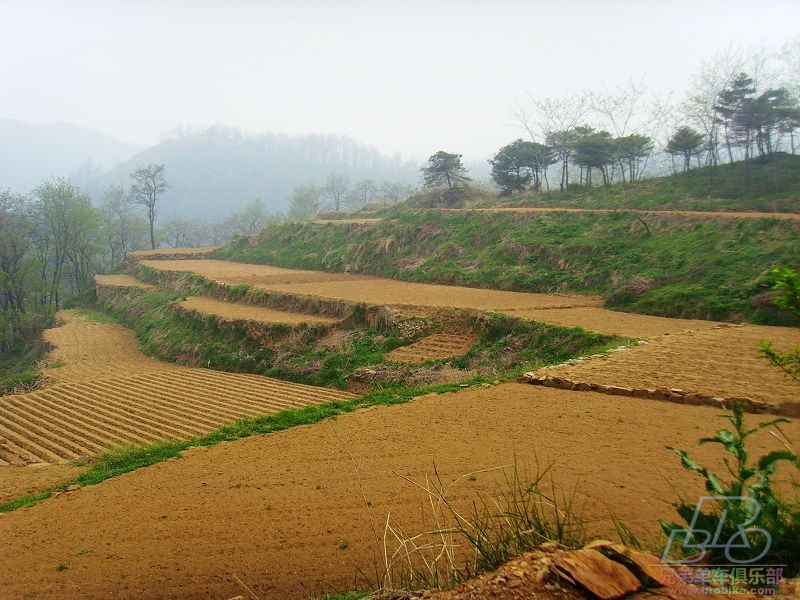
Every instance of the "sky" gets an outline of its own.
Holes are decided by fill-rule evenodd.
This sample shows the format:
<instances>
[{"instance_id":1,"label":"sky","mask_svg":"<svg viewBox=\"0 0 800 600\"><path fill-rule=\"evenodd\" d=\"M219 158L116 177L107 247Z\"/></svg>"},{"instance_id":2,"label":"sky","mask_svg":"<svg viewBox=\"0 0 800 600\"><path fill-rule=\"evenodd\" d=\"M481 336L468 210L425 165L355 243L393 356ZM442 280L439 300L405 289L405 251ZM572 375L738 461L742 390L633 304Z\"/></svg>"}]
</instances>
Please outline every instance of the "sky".
<instances>
[{"instance_id":1,"label":"sky","mask_svg":"<svg viewBox=\"0 0 800 600\"><path fill-rule=\"evenodd\" d=\"M179 125L199 127L221 122L249 132L342 133L385 152L423 158L440 149L463 153L466 159L484 157L520 135L511 111L530 96L560 96L585 89L614 89L629 80L644 78L650 91L681 94L700 61L735 43L744 46L779 45L800 33L800 3L796 0L654 0L402 1L178 1L0 0L0 117L32 123L67 122L91 128L144 147L158 142L160 136Z\"/></svg>"}]
</instances>

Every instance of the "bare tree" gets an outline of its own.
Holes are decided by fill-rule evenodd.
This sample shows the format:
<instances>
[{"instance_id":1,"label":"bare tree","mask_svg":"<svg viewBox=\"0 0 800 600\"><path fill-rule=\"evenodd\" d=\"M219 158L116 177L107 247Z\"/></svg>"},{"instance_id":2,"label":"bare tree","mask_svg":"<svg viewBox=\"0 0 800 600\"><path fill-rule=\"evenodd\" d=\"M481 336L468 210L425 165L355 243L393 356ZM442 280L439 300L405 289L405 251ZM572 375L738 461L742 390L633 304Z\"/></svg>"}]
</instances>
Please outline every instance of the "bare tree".
<instances>
[{"instance_id":1,"label":"bare tree","mask_svg":"<svg viewBox=\"0 0 800 600\"><path fill-rule=\"evenodd\" d=\"M686 98L680 107L684 117L683 122L673 124L677 126L689 124L705 134L706 165L715 165L721 161L720 147L724 144L728 162L734 162L734 133L731 129L731 119L721 118L719 107L724 104L724 97L729 95L737 78L742 72L746 72L752 78L754 87L768 86L775 82L777 75L772 66L772 52L765 48L745 55L740 49L730 46L723 51L703 62L691 81Z\"/></svg>"},{"instance_id":2,"label":"bare tree","mask_svg":"<svg viewBox=\"0 0 800 600\"><path fill-rule=\"evenodd\" d=\"M328 177L322 191L323 197L331 202L333 208L336 212L340 212L344 201L349 189L349 181L348 176L331 174Z\"/></svg>"},{"instance_id":3,"label":"bare tree","mask_svg":"<svg viewBox=\"0 0 800 600\"><path fill-rule=\"evenodd\" d=\"M387 181L383 181L380 186L380 193L383 200L395 202L405 199L412 193L413 189L411 185L403 183Z\"/></svg>"},{"instance_id":4,"label":"bare tree","mask_svg":"<svg viewBox=\"0 0 800 600\"><path fill-rule=\"evenodd\" d=\"M349 205L356 209L361 209L365 208L375 200L378 195L379 189L376 183L369 178L358 183L351 192L348 197Z\"/></svg>"},{"instance_id":5,"label":"bare tree","mask_svg":"<svg viewBox=\"0 0 800 600\"><path fill-rule=\"evenodd\" d=\"M161 233L168 246L173 248L184 247L195 247L205 245L209 237L209 229L206 223L199 219L188 219L176 217L166 221L161 228Z\"/></svg>"},{"instance_id":6,"label":"bare tree","mask_svg":"<svg viewBox=\"0 0 800 600\"><path fill-rule=\"evenodd\" d=\"M520 105L512 114L517 124L527 132L532 141L544 141L547 146L551 147L561 167L561 176L560 187L563 191L569 184L569 165L574 143L577 138L574 130L582 124L591 108L591 97L587 92L574 96L566 95L562 98L541 98L529 97L529 108Z\"/></svg>"},{"instance_id":7,"label":"bare tree","mask_svg":"<svg viewBox=\"0 0 800 600\"><path fill-rule=\"evenodd\" d=\"M156 206L158 199L169 187L165 178L165 165L150 164L144 167L140 166L130 175L134 182L130 191L130 202L146 206L150 230L150 237L152 250L156 248L154 225L156 216Z\"/></svg>"},{"instance_id":8,"label":"bare tree","mask_svg":"<svg viewBox=\"0 0 800 600\"><path fill-rule=\"evenodd\" d=\"M290 202L290 208L288 216L290 219L299 221L310 220L316 217L321 208L321 190L313 186L299 186L294 189Z\"/></svg>"},{"instance_id":9,"label":"bare tree","mask_svg":"<svg viewBox=\"0 0 800 600\"><path fill-rule=\"evenodd\" d=\"M127 199L127 195L123 187L111 184L105 189L102 204L99 210L103 225L103 229L110 254L109 263L112 268L116 266L127 252L144 247L146 243L142 237L146 235L147 225L141 217L132 213L132 209Z\"/></svg>"}]
</instances>

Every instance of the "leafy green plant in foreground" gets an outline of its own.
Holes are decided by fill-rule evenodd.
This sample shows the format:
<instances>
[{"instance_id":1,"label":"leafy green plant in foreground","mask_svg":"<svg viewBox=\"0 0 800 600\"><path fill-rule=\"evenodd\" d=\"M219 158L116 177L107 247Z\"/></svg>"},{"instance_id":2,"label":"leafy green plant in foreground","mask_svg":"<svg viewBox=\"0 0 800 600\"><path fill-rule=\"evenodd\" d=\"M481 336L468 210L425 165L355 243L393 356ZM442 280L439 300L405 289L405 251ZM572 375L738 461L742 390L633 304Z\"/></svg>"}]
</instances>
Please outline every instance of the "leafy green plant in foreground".
<instances>
[{"instance_id":1,"label":"leafy green plant in foreground","mask_svg":"<svg viewBox=\"0 0 800 600\"><path fill-rule=\"evenodd\" d=\"M692 524L695 531L705 531L717 536L722 545L732 541L727 547L708 548L707 562L718 565L732 563L731 559L745 563L750 559L757 560L759 564L786 565L786 575L797 575L800 571L800 511L798 507L797 491L800 486L792 479L789 483L795 491L794 501L784 500L777 489L773 477L779 464L783 462L800 468L800 457L787 443L785 449L770 452L751 462L746 446L748 438L760 431L789 421L780 417L748 429L744 417L744 405L736 403L731 414L722 415L732 424L732 430L720 429L715 436L699 439L700 444L719 444L732 456L723 459L730 476L727 481L694 461L686 451L669 447L680 457L682 465L686 470L700 474L705 480L705 488L713 497L714 511L696 514L697 505L682 498L677 508L678 515L688 524ZM674 533L678 540L686 543L687 555L696 552L704 541L676 523L662 521L662 530L669 536ZM740 525L745 527L746 540L742 539Z\"/></svg>"},{"instance_id":2,"label":"leafy green plant in foreground","mask_svg":"<svg viewBox=\"0 0 800 600\"><path fill-rule=\"evenodd\" d=\"M781 308L800 317L800 277L797 272L790 268L780 268L773 271L776 277L775 290L781 293L772 302ZM796 382L800 383L800 345L788 351L782 352L775 350L771 343L763 341L760 345L760 353L779 369Z\"/></svg>"}]
</instances>

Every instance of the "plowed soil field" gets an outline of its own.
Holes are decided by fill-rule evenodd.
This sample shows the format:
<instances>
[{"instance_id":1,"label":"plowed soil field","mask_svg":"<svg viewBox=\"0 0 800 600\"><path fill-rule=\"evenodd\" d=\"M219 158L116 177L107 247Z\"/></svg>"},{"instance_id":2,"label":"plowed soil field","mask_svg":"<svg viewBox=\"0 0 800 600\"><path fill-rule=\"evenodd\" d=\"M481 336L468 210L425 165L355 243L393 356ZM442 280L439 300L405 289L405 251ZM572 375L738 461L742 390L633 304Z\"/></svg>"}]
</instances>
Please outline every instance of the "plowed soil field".
<instances>
[{"instance_id":1,"label":"plowed soil field","mask_svg":"<svg viewBox=\"0 0 800 600\"><path fill-rule=\"evenodd\" d=\"M716 323L700 320L674 319L618 312L601 308L601 298L589 296L539 294L406 282L369 276L285 269L271 266L202 259L198 260L142 260L141 264L160 270L179 272L191 271L211 280L232 284L247 283L264 289L357 302L405 307L437 307L460 308L495 311L526 318L605 333L640 338L645 338L692 329L709 329Z\"/></svg>"},{"instance_id":2,"label":"plowed soil field","mask_svg":"<svg viewBox=\"0 0 800 600\"><path fill-rule=\"evenodd\" d=\"M546 368L542 372L571 380L633 388L678 388L688 392L704 393L724 397L745 397L775 405L787 403L800 403L800 388L758 355L758 342L771 340L780 351L800 345L800 330L795 328L747 326L727 326L663 336L622 351L613 352L601 358L593 358L583 363Z\"/></svg>"},{"instance_id":3,"label":"plowed soil field","mask_svg":"<svg viewBox=\"0 0 800 600\"><path fill-rule=\"evenodd\" d=\"M106 377L114 377L125 374L157 370L176 370L180 367L158 361L143 354L132 332L115 323L99 322L83 316L79 312L66 310L59 312L58 319L63 322L61 326L45 330L43 334L44 339L55 347L49 354L45 362L48 368L43 369L43 374L54 381L66 383L84 382Z\"/></svg>"},{"instance_id":4,"label":"plowed soil field","mask_svg":"<svg viewBox=\"0 0 800 600\"><path fill-rule=\"evenodd\" d=\"M169 365L142 355L131 332L117 325L94 322L65 310L59 316L67 323L46 333L47 339L57 346L50 359L63 361L64 366L49 369L48 374L60 383L35 392L0 398L0 466L63 462L93 455L109 447L168 439L184 439L208 432L243 416L266 414L289 408L353 397L348 393L246 374L235 374Z\"/></svg>"},{"instance_id":5,"label":"plowed soil field","mask_svg":"<svg viewBox=\"0 0 800 600\"><path fill-rule=\"evenodd\" d=\"M425 337L409 345L398 348L387 354L385 358L389 361L403 363L419 363L429 360L439 360L461 356L467 353L476 340L474 337L461 335L437 333Z\"/></svg>"},{"instance_id":6,"label":"plowed soil field","mask_svg":"<svg viewBox=\"0 0 800 600\"><path fill-rule=\"evenodd\" d=\"M302 323L315 324L335 324L339 321L324 316L270 309L265 307L240 303L227 302L208 297L194 296L188 298L179 305L185 309L195 311L207 315L217 316L227 320L244 320L271 323L296 325Z\"/></svg>"},{"instance_id":7,"label":"plowed soil field","mask_svg":"<svg viewBox=\"0 0 800 600\"><path fill-rule=\"evenodd\" d=\"M592 531L613 536L609 510L649 541L658 529L657 518L676 518L672 505L679 489L693 499L704 493L700 478L681 470L678 458L665 449L666 444L688 450L702 464L722 470L717 447L696 445L698 437L709 435L723 424L716 409L615 397L588 392L567 392L521 384L507 384L421 398L406 405L377 407L316 424L218 446L193 449L179 459L154 465L0 517L0 589L7 598L214 598L251 597L237 579L263 599L306 599L311 595L354 588L359 569L370 577L382 563L384 524L388 512L412 534L430 527L427 497L400 476L422 483L436 469L446 484L470 472L518 462L533 470L535 452L542 467L552 464L556 483L569 493L575 487ZM478 491L495 495L498 474L478 473L474 481L465 476L450 493L457 504L465 507ZM782 446L767 433L755 437L752 455ZM797 446L800 426L794 423L782 428Z\"/></svg>"},{"instance_id":8,"label":"plowed soil field","mask_svg":"<svg viewBox=\"0 0 800 600\"><path fill-rule=\"evenodd\" d=\"M106 448L133 443L141 444L166 439L185 439L208 432L244 416L260 415L311 404L353 397L347 393L261 377L187 368L173 371L158 371L135 375L59 385L23 395L3 397L0 403L0 436L6 440L0 447L0 460L13 464L40 462L57 463L94 455Z\"/></svg>"},{"instance_id":9,"label":"plowed soil field","mask_svg":"<svg viewBox=\"0 0 800 600\"><path fill-rule=\"evenodd\" d=\"M531 319L540 322L572 327L580 327L586 330L642 339L664 334L673 334L689 330L699 330L710 329L716 326L715 322L709 321L661 317L613 311L604 308L588 307L581 308L521 309L504 309L504 313L514 316Z\"/></svg>"},{"instance_id":10,"label":"plowed soil field","mask_svg":"<svg viewBox=\"0 0 800 600\"><path fill-rule=\"evenodd\" d=\"M194 256L204 254L208 254L219 248L219 246L207 246L205 247L166 248L160 248L152 250L142 250L130 252L126 255L133 257L173 256L179 257Z\"/></svg>"},{"instance_id":11,"label":"plowed soil field","mask_svg":"<svg viewBox=\"0 0 800 600\"><path fill-rule=\"evenodd\" d=\"M122 287L132 287L144 289L153 289L152 285L140 281L133 276L122 274L118 274L116 275L96 275L95 278L96 283L101 286Z\"/></svg>"},{"instance_id":12,"label":"plowed soil field","mask_svg":"<svg viewBox=\"0 0 800 600\"><path fill-rule=\"evenodd\" d=\"M363 275L285 269L268 265L258 265L216 260L142 260L140 264L160 270L178 272L194 272L210 280L233 284L246 283L265 289L358 302L399 306L419 306L465 308L502 311L509 310L528 310L579 307L600 307L601 299L593 296L563 295L514 292L486 289L406 282Z\"/></svg>"}]
</instances>

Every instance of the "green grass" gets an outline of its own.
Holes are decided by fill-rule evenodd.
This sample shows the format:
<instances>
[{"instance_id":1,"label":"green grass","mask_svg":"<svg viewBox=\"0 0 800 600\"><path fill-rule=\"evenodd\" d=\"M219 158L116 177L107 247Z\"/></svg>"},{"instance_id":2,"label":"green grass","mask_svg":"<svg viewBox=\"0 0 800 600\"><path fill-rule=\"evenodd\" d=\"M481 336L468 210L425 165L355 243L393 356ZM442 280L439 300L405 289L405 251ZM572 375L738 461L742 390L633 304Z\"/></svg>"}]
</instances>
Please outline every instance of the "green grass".
<instances>
[{"instance_id":1,"label":"green grass","mask_svg":"<svg viewBox=\"0 0 800 600\"><path fill-rule=\"evenodd\" d=\"M797 266L800 224L778 219L711 219L694 217L646 216L650 234L633 214L623 212L601 213L551 213L547 214L419 211L399 211L381 222L355 228L310 223L269 226L256 246L239 241L215 252L216 258L305 269L343 271L347 265L365 273L405 280L533 292L601 294L610 308L664 316L792 324L793 318L755 300L773 287L773 266Z\"/></svg>"},{"instance_id":2,"label":"green grass","mask_svg":"<svg viewBox=\"0 0 800 600\"><path fill-rule=\"evenodd\" d=\"M174 310L174 304L184 298L184 291L155 290L151 291L135 290L108 297L97 305L107 311L119 322L133 329L145 352L163 360L228 371L254 373L306 384L343 389L347 387L347 377L358 369L383 363L385 354L416 339L404 339L398 331L376 331L361 327L344 328L347 340L335 346L320 343L320 333L313 330L295 330L279 325L269 331L269 342L254 337L246 328L228 324L223 327L217 319ZM512 318L497 314L472 324L480 340L466 357L449 361L462 370L488 366L518 373L541 365L559 362L575 356L589 354L623 342L620 338L592 333L581 330L541 324ZM193 279L193 286L199 285L199 279Z\"/></svg>"},{"instance_id":3,"label":"green grass","mask_svg":"<svg viewBox=\"0 0 800 600\"><path fill-rule=\"evenodd\" d=\"M112 315L95 310L84 308L74 310L75 314L88 320L95 323L102 324L117 323L117 321Z\"/></svg>"},{"instance_id":4,"label":"green grass","mask_svg":"<svg viewBox=\"0 0 800 600\"><path fill-rule=\"evenodd\" d=\"M245 372L271 376L304 384L345 388L346 376L358 368L382 362L385 354L405 343L398 332L380 332L354 328L350 339L341 347L330 348L317 344L320 335L312 330L297 330L278 324L270 329L270 343L268 347L261 341L252 337L246 328L234 325L222 327L217 319L174 310L174 304L185 298L186 291L145 291L135 290L98 303L99 307L109 312L113 319L133 329L145 352L162 360L234 372Z\"/></svg>"},{"instance_id":5,"label":"green grass","mask_svg":"<svg viewBox=\"0 0 800 600\"><path fill-rule=\"evenodd\" d=\"M35 504L52 496L55 490L50 490L42 492L27 495L0 505L0 513L9 512L22 508L35 505Z\"/></svg>"},{"instance_id":6,"label":"green grass","mask_svg":"<svg viewBox=\"0 0 800 600\"><path fill-rule=\"evenodd\" d=\"M38 372L34 371L26 371L0 380L0 395L6 394L24 386L30 386L39 380L40 376Z\"/></svg>"},{"instance_id":7,"label":"green grass","mask_svg":"<svg viewBox=\"0 0 800 600\"><path fill-rule=\"evenodd\" d=\"M46 345L39 337L42 328L51 325L52 321L48 319L35 329L36 338L24 343L20 343L7 353L0 354L0 396L12 392L17 388L34 384L40 377L37 367L38 363L46 353Z\"/></svg>"},{"instance_id":8,"label":"green grass","mask_svg":"<svg viewBox=\"0 0 800 600\"><path fill-rule=\"evenodd\" d=\"M483 195L474 199L487 206L497 204L571 207L580 208L622 208L648 210L747 211L770 212L800 212L800 157L780 153L769 157L705 168L694 168L687 173L647 179L632 183L618 183L607 188L598 186L587 189L575 185L565 191L554 190L537 194L526 192L509 199Z\"/></svg>"}]
</instances>

